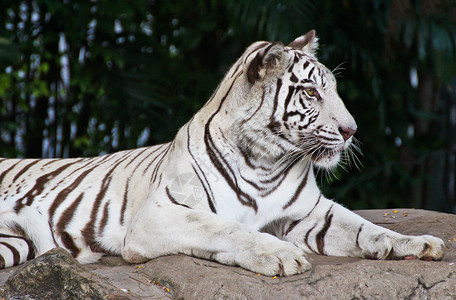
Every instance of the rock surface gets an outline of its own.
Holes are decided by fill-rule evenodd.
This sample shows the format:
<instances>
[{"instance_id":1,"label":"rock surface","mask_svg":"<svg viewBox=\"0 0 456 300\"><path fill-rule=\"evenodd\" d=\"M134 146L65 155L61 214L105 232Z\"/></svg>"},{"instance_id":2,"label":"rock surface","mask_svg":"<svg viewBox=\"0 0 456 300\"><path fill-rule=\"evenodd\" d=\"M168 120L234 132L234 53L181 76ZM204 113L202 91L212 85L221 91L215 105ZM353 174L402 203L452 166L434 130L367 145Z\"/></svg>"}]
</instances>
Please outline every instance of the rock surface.
<instances>
[{"instance_id":1,"label":"rock surface","mask_svg":"<svg viewBox=\"0 0 456 300\"><path fill-rule=\"evenodd\" d=\"M304 299L352 299L356 298L377 299L456 299L456 215L409 209L396 210L375 210L357 211L357 213L377 224L405 234L430 234L442 238L446 245L446 253L442 262L430 262L414 260L408 261L380 261L311 255L313 270L299 275L288 277L269 277L247 271L240 268L221 265L216 263L183 255L178 255L158 258L141 265L127 265L120 257L105 257L97 264L81 265L62 249L54 249L42 256L21 266L0 271L0 298L13 299Z\"/></svg>"},{"instance_id":2,"label":"rock surface","mask_svg":"<svg viewBox=\"0 0 456 300\"><path fill-rule=\"evenodd\" d=\"M34 261L21 266L17 270L6 282L3 292L6 298L37 299L55 299L55 297L63 299L81 299L85 298L98 299L102 299L109 298L111 293L115 293L115 289L106 287L98 283L94 275L90 273L81 265L66 251L60 248L56 248L39 257Z\"/></svg>"}]
</instances>

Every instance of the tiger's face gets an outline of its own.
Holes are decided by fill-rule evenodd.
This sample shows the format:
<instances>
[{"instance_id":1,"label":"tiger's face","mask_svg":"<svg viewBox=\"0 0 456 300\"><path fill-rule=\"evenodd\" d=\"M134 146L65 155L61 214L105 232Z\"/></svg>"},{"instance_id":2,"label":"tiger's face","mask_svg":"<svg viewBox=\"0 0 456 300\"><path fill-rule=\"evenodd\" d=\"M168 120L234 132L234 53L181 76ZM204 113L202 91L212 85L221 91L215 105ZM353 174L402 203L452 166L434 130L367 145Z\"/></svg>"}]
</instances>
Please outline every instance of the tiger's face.
<instances>
[{"instance_id":1,"label":"tiger's face","mask_svg":"<svg viewBox=\"0 0 456 300\"><path fill-rule=\"evenodd\" d=\"M330 168L334 167L339 163L342 153L348 149L352 143L353 135L357 129L356 123L337 93L337 87L335 78L331 71L318 61L315 56L315 51L317 44L314 30L296 40L286 47L279 43L268 45L259 51L249 66L247 73L249 80L253 85L248 104L243 109L240 131L242 138L249 148L260 155L265 156L297 158L297 156L310 159L317 167ZM263 57L259 64L255 65L255 59L259 56Z\"/></svg>"}]
</instances>

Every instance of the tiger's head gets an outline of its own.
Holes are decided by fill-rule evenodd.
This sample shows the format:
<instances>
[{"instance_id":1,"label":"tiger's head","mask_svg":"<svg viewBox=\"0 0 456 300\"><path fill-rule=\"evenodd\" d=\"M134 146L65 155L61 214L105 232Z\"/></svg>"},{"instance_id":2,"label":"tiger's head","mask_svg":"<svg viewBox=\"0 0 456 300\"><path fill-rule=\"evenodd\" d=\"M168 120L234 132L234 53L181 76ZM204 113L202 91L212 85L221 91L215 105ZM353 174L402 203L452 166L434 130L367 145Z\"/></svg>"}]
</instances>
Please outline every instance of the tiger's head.
<instances>
[{"instance_id":1,"label":"tiger's head","mask_svg":"<svg viewBox=\"0 0 456 300\"><path fill-rule=\"evenodd\" d=\"M317 60L315 53L318 47L318 41L313 30L296 39L286 47L281 43L257 42L251 45L245 52L238 63L242 62L243 69L245 97L243 101L237 102L235 122L233 127L239 143L253 155L260 157L280 158L285 156L294 157L299 156L310 159L316 166L329 169L334 167L339 163L341 156L352 144L353 136L357 129L357 125L338 94L336 80L332 72Z\"/></svg>"}]
</instances>

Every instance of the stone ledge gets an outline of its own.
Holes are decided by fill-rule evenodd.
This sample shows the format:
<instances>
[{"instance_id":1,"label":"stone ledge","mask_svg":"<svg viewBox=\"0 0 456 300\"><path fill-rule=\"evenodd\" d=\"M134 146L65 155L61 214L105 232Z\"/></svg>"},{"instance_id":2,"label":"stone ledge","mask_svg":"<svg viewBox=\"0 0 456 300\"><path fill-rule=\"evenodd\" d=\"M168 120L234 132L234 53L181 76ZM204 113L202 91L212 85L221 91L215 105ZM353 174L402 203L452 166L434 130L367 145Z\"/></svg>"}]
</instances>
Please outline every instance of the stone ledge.
<instances>
[{"instance_id":1,"label":"stone ledge","mask_svg":"<svg viewBox=\"0 0 456 300\"><path fill-rule=\"evenodd\" d=\"M76 295L80 298L105 299L231 299L327 299L331 298L344 299L362 298L373 299L456 299L456 215L411 209L397 209L395 210L363 210L356 213L377 224L404 234L431 234L442 238L446 245L446 254L442 262L410 261L376 261L352 258L330 257L310 255L314 270L297 276L272 278L241 269L183 255L161 257L140 265L127 265L120 257L104 257L99 263L82 266L65 251L61 249L55 249L25 265L0 271L0 298L42 299L47 298L63 298Z\"/></svg>"}]
</instances>

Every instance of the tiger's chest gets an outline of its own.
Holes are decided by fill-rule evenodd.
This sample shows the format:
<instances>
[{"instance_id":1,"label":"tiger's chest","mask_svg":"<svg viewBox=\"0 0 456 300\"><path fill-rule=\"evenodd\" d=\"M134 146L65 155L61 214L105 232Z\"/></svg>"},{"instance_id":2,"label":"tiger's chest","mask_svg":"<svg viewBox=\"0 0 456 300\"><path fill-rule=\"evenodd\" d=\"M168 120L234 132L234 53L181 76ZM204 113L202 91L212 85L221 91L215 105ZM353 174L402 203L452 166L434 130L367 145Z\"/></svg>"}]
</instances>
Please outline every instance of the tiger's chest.
<instances>
[{"instance_id":1,"label":"tiger's chest","mask_svg":"<svg viewBox=\"0 0 456 300\"><path fill-rule=\"evenodd\" d=\"M214 196L217 210L217 214L225 218L237 221L247 225L252 228L258 230L274 220L299 214L313 207L320 194L319 188L316 184L314 174L311 166L303 163L291 167L280 172L272 172L258 168L249 170L245 168L241 172L237 173L232 185L227 184L227 179L212 182L211 187L214 192Z\"/></svg>"}]
</instances>

